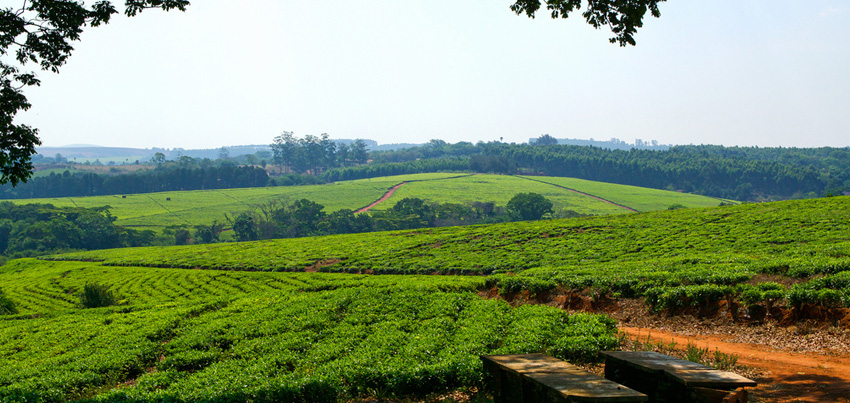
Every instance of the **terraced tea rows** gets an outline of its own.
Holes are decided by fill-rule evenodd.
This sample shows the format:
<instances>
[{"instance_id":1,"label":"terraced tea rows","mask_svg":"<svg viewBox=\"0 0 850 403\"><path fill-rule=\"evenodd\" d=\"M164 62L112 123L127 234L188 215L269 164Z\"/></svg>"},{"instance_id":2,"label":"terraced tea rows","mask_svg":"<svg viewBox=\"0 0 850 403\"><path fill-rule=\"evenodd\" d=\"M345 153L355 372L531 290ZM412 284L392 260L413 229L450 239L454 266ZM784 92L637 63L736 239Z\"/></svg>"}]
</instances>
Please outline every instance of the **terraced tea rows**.
<instances>
[{"instance_id":1,"label":"terraced tea rows","mask_svg":"<svg viewBox=\"0 0 850 403\"><path fill-rule=\"evenodd\" d=\"M475 290L481 286L483 279L476 277L449 277L415 276L380 278L364 275L309 273L276 273L270 276L266 273L202 270L178 270L153 268L104 266L90 262L51 262L32 259L19 259L2 266L0 273L6 294L17 303L20 314L41 314L47 312L75 309L80 301L76 295L86 283L100 283L108 286L124 298L135 303L142 301L147 304L186 303L276 291L312 291L346 287L380 287L424 284L442 290ZM15 284L12 289L5 284Z\"/></svg>"},{"instance_id":2,"label":"terraced tea rows","mask_svg":"<svg viewBox=\"0 0 850 403\"><path fill-rule=\"evenodd\" d=\"M579 361L595 358L597 350L617 346L613 321L596 315L568 315L556 308L533 306L514 308L502 301L480 299L474 292L481 284L481 278L337 275L318 273L256 273L109 267L83 262L45 262L28 259L15 261L0 270L0 281L24 312L15 316L0 316L0 400L7 402L56 402L69 400L171 402L208 401L332 401L362 396L412 395L480 385L483 376L478 354L540 351ZM72 296L85 282L96 280L113 286L126 299L121 306L95 309L76 309ZM53 300L45 305L37 302L42 299Z\"/></svg>"},{"instance_id":3,"label":"terraced tea rows","mask_svg":"<svg viewBox=\"0 0 850 403\"><path fill-rule=\"evenodd\" d=\"M14 402L48 402L69 400L171 402L206 401L329 401L367 396L402 396L481 385L481 370L477 354L543 351L576 361L595 359L597 350L616 347L613 320L591 315L571 316L549 305L511 308L505 301L479 298L481 292L530 297L562 293L598 299L640 297L654 310L699 309L722 299L749 308L803 310L809 305L828 312L850 306L850 197L821 199L575 219L241 243L96 251L55 256L48 260L16 260L0 268L0 283L6 296L18 306L19 314L0 316L0 400ZM121 294L121 306L80 310L75 295L90 281L104 284ZM369 276L360 273L467 273L479 276Z\"/></svg>"},{"instance_id":4,"label":"terraced tea rows","mask_svg":"<svg viewBox=\"0 0 850 403\"><path fill-rule=\"evenodd\" d=\"M668 211L620 216L408 231L230 244L88 252L53 257L59 259L102 261L109 265L190 268L199 267L228 270L281 271L319 270L329 272L417 274L476 274L515 273L515 276L498 275L489 283L509 290L566 288L580 290L590 288L623 296L644 296L653 305L676 305L665 301L679 298L686 303L694 296L708 293L712 299L755 292L745 287L759 275L774 275L793 285L814 276L840 276L850 268L850 197L732 206L683 211ZM837 277L835 281L822 281L817 289L827 288L836 291L825 294L807 294L812 302L842 303L850 300L850 289ZM784 297L801 290L807 285L801 284L791 289L782 288Z\"/></svg>"}]
</instances>

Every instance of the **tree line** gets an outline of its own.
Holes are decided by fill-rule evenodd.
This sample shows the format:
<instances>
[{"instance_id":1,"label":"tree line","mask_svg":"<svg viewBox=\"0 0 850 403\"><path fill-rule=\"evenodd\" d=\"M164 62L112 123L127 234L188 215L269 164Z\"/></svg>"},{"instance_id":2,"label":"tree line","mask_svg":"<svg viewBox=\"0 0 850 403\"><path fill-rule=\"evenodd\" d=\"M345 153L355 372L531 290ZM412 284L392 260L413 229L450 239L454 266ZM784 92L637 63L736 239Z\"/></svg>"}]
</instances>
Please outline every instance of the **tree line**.
<instances>
[{"instance_id":1,"label":"tree line","mask_svg":"<svg viewBox=\"0 0 850 403\"><path fill-rule=\"evenodd\" d=\"M479 172L514 173L570 177L621 184L680 191L739 200L758 200L821 196L850 192L850 148L819 148L815 149L702 146L676 146L666 150L613 150L595 147L542 144L471 143L465 142L449 144L439 140L434 140L422 146L395 151L372 152L373 163L381 167L381 171L393 171L393 167L404 168L418 167L420 172L426 172L425 167L446 166L467 161L469 170ZM363 177L371 170L368 166L353 167L338 173L342 177ZM440 162L422 162L433 159Z\"/></svg>"},{"instance_id":2,"label":"tree line","mask_svg":"<svg viewBox=\"0 0 850 403\"><path fill-rule=\"evenodd\" d=\"M310 173L317 174L327 169L367 163L369 155L365 141L358 139L350 144L340 143L330 139L326 133L319 136L307 135L302 138L296 137L293 132L285 131L280 135L275 137L271 146L274 163L280 167L281 172Z\"/></svg>"},{"instance_id":3,"label":"tree line","mask_svg":"<svg viewBox=\"0 0 850 403\"><path fill-rule=\"evenodd\" d=\"M276 137L271 151L214 160L199 160L184 156L175 161L165 161L163 155L151 162L156 168L123 175L100 175L92 173L51 174L14 187L7 185L0 187L0 198L64 197L243 187L305 185L395 175L448 171L559 176L686 192L745 201L753 201L839 195L850 191L850 148L773 148L706 146L676 146L666 150L613 150L590 146L556 145L544 138L534 144L478 143L461 142L453 144L440 140L432 140L421 146L391 151L367 151L363 140L346 143L335 142L326 135L297 138L289 131ZM265 168L267 159L278 167L270 177Z\"/></svg>"},{"instance_id":4,"label":"tree line","mask_svg":"<svg viewBox=\"0 0 850 403\"><path fill-rule=\"evenodd\" d=\"M8 201L0 203L0 255L9 258L23 257L68 251L100 249L151 245L158 242L157 236L150 230L138 231L121 227L114 224L116 218L109 213L108 206L93 208L65 207L55 207L50 204L34 204L18 205Z\"/></svg>"},{"instance_id":5,"label":"tree line","mask_svg":"<svg viewBox=\"0 0 850 403\"><path fill-rule=\"evenodd\" d=\"M127 174L113 175L103 175L89 172L73 174L66 170L63 174L52 173L47 176L35 178L26 183L15 186L7 185L0 187L0 198L11 199L90 196L143 193L184 190L220 189L247 187L260 187L268 185L270 180L266 171L260 167L250 166L239 166L225 161L214 164L211 160L197 161L188 157L183 157L177 161L158 163L155 168Z\"/></svg>"},{"instance_id":6,"label":"tree line","mask_svg":"<svg viewBox=\"0 0 850 403\"><path fill-rule=\"evenodd\" d=\"M477 202L468 204L452 203L433 203L417 198L404 198L387 210L379 210L366 213L357 213L349 209L342 209L326 214L323 205L306 199L298 200L292 203L274 203L227 218L234 232L234 238L238 241L301 237L436 227L493 223L523 220L536 220L546 217L574 217L582 215L572 211L563 211L558 214L554 212L552 202L541 195L533 193L521 193L516 195L503 207L491 202ZM208 243L210 239L207 234L213 233L212 242L217 242L222 225L214 222L211 226L195 226L194 243ZM187 230L182 236L189 237Z\"/></svg>"},{"instance_id":7,"label":"tree line","mask_svg":"<svg viewBox=\"0 0 850 403\"><path fill-rule=\"evenodd\" d=\"M321 204L305 199L289 203L279 201L231 216L225 216L225 221L204 225L167 227L160 235L150 230L139 231L114 225L116 218L110 214L108 206L94 208L56 207L50 204L33 204L17 205L8 201L0 202L0 260L84 250L159 245L178 245L212 243L224 241L244 241L421 228L430 227L492 223L520 220L534 220L546 217L572 217L581 215L571 211L554 212L551 201L538 194L517 194L504 208L492 202L478 202L469 204L445 203L430 203L417 198L404 198L387 210L357 213L347 208L328 213ZM227 229L232 229L234 235L222 239L221 234Z\"/></svg>"}]
</instances>

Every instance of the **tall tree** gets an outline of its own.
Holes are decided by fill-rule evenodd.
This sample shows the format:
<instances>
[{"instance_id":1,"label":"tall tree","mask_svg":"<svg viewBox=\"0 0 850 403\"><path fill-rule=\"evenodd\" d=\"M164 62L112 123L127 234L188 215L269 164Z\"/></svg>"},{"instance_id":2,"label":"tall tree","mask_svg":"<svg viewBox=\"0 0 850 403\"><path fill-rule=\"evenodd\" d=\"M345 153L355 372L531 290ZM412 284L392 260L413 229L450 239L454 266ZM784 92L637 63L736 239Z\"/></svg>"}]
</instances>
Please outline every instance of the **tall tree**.
<instances>
[{"instance_id":1,"label":"tall tree","mask_svg":"<svg viewBox=\"0 0 850 403\"><path fill-rule=\"evenodd\" d=\"M312 174L317 174L319 166L322 166L325 160L325 150L321 143L320 138L314 135L305 135L305 137L300 141L304 152L304 159L301 171L312 170Z\"/></svg>"},{"instance_id":2,"label":"tall tree","mask_svg":"<svg viewBox=\"0 0 850 403\"><path fill-rule=\"evenodd\" d=\"M343 167L347 166L347 161L349 157L349 152L350 148L346 143L342 143L338 145L336 155L337 165Z\"/></svg>"},{"instance_id":3,"label":"tall tree","mask_svg":"<svg viewBox=\"0 0 850 403\"><path fill-rule=\"evenodd\" d=\"M275 137L271 146L273 154L273 162L280 167L282 172L284 168L290 169L294 165L296 149L299 146L293 132L289 131L283 131L279 136Z\"/></svg>"},{"instance_id":4,"label":"tall tree","mask_svg":"<svg viewBox=\"0 0 850 403\"><path fill-rule=\"evenodd\" d=\"M336 142L330 139L327 133L323 133L320 138L320 144L324 152L322 164L324 167L329 168L336 166L337 160L336 155L337 151L337 147Z\"/></svg>"},{"instance_id":5,"label":"tall tree","mask_svg":"<svg viewBox=\"0 0 850 403\"><path fill-rule=\"evenodd\" d=\"M368 161L369 155L365 141L361 139L356 139L354 143L351 146L349 152L350 158L354 163L363 164Z\"/></svg>"}]
</instances>

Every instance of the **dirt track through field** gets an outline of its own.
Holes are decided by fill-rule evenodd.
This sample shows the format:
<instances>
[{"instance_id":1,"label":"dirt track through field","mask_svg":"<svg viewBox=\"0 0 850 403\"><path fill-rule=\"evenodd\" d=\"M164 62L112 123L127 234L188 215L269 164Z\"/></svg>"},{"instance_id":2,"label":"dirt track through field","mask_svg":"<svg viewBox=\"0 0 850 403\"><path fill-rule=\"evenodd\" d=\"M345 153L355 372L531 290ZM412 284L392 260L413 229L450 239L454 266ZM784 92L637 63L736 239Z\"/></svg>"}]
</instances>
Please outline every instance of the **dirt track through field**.
<instances>
[{"instance_id":1,"label":"dirt track through field","mask_svg":"<svg viewBox=\"0 0 850 403\"><path fill-rule=\"evenodd\" d=\"M367 206L362 208L355 211L355 213L361 213L366 212L373 208L382 202L390 198L395 192L400 187L409 182L403 182L397 185L396 185L391 188L380 198L374 202Z\"/></svg>"},{"instance_id":2,"label":"dirt track through field","mask_svg":"<svg viewBox=\"0 0 850 403\"><path fill-rule=\"evenodd\" d=\"M709 354L713 354L715 350L738 356L738 364L760 369L764 371L764 376L756 380L760 385L752 390L752 402L827 402L846 403L850 402L850 352L840 356L835 356L812 353L792 353L780 351L764 345L726 342L725 337L716 335L689 336L652 329L625 327L619 329L631 337L644 341L648 338L657 342L667 343L675 342L680 349L690 344L709 349Z\"/></svg>"},{"instance_id":3,"label":"dirt track through field","mask_svg":"<svg viewBox=\"0 0 850 403\"><path fill-rule=\"evenodd\" d=\"M620 204L614 202L600 197L563 186L530 178L518 176L516 177L556 187L572 192L595 199L621 208L625 209L632 212L639 212L639 211L630 207Z\"/></svg>"}]
</instances>

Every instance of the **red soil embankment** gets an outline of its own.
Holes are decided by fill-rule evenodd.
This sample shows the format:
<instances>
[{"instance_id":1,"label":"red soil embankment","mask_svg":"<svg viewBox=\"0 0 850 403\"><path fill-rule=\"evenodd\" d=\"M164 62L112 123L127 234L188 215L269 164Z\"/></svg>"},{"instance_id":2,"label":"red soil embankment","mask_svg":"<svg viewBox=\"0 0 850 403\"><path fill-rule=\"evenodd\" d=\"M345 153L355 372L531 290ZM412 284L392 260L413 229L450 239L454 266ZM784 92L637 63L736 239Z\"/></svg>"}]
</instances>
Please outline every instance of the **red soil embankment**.
<instances>
[{"instance_id":1,"label":"red soil embankment","mask_svg":"<svg viewBox=\"0 0 850 403\"><path fill-rule=\"evenodd\" d=\"M850 353L838 356L809 353L793 353L780 351L764 345L726 342L724 336L712 335L687 336L671 332L642 328L623 327L619 328L631 338L642 340L649 338L655 341L665 343L673 342L682 347L692 344L700 348L708 348L711 355L715 350L728 354L738 355L738 364L764 370L764 377L755 380L761 384L752 390L752 396L762 402L827 402L846 403L850 402Z\"/></svg>"}]
</instances>

